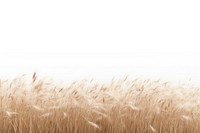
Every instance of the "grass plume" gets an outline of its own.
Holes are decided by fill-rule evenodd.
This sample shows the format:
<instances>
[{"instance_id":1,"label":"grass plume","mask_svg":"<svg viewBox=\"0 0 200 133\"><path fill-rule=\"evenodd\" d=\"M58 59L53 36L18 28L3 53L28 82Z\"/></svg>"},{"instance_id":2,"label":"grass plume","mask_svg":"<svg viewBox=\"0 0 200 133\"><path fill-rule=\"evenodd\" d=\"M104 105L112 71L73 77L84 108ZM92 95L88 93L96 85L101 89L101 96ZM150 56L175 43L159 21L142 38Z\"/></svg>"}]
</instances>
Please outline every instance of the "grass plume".
<instances>
[{"instance_id":1,"label":"grass plume","mask_svg":"<svg viewBox=\"0 0 200 133\"><path fill-rule=\"evenodd\" d=\"M198 87L186 85L174 85L167 82L135 79L137 80L131 80L127 77L124 79L114 79L108 84L101 84L86 80L73 82L72 84L63 86L55 84L51 81L43 79L38 79L37 73L33 73L31 84L21 77L17 78L11 81L7 80L0 80L0 132L15 133L87 133L143 133L141 132L150 133L198 133L200 130L200 113L199 109L200 105L200 88Z\"/></svg>"}]
</instances>

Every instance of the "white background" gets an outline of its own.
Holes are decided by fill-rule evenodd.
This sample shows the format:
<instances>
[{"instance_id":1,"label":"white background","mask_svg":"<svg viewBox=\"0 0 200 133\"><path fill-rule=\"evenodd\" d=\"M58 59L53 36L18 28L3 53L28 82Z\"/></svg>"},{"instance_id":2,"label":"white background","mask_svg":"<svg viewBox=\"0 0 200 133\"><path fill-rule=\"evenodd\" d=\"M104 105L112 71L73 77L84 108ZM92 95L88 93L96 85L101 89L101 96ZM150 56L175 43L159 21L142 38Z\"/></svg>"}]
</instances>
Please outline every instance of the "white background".
<instances>
[{"instance_id":1,"label":"white background","mask_svg":"<svg viewBox=\"0 0 200 133\"><path fill-rule=\"evenodd\" d=\"M200 18L200 4L198 0L169 0L165 1L161 0L100 0L0 0L0 76L4 78L24 74L32 74L35 70L40 74L67 81L88 78L94 78L101 81L107 81L115 77L121 77L126 75L130 75L135 78L157 78L166 80L181 81L186 81L190 80L195 83L199 83L200 79Z\"/></svg>"}]
</instances>

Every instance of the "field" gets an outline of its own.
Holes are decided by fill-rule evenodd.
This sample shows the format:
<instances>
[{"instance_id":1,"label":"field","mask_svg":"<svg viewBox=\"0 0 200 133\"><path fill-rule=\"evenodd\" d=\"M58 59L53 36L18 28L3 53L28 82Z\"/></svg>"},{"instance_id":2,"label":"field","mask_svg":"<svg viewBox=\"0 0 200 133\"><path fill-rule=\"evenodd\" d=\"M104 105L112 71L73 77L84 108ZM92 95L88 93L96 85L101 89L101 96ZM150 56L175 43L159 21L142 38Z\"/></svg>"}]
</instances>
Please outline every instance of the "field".
<instances>
[{"instance_id":1,"label":"field","mask_svg":"<svg viewBox=\"0 0 200 133\"><path fill-rule=\"evenodd\" d=\"M167 82L159 81L154 81L149 79L145 80L137 79L132 80L127 77L120 79L113 79L108 83L102 84L91 81L84 80L80 81L76 81L68 85L62 85L54 83L52 80L44 79L39 79L35 72L30 83L25 78L20 77L10 80L0 80L0 132L3 133L135 133L196 133L200 132L200 88L192 85L183 84L177 85Z\"/></svg>"}]
</instances>

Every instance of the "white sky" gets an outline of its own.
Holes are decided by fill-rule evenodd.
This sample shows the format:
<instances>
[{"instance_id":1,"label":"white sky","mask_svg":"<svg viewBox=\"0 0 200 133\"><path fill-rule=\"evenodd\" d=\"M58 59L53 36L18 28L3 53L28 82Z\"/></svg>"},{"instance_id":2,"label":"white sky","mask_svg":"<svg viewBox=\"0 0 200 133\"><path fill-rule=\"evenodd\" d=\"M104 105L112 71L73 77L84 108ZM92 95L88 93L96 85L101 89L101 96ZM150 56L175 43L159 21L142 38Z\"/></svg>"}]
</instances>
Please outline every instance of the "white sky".
<instances>
[{"instance_id":1,"label":"white sky","mask_svg":"<svg viewBox=\"0 0 200 133\"><path fill-rule=\"evenodd\" d=\"M6 77L23 74L29 74L36 71L43 75L48 75L57 78L71 80L92 77L102 80L106 80L110 79L114 76L118 77L129 74L135 77L154 78L158 78L170 80L187 80L191 77L194 82L200 81L200 65L199 61L200 57L200 7L200 2L197 0L169 0L165 1L157 0L141 0L137 1L129 0L102 0L98 1L94 0L74 0L72 1L62 0L0 0L0 76Z\"/></svg>"}]
</instances>

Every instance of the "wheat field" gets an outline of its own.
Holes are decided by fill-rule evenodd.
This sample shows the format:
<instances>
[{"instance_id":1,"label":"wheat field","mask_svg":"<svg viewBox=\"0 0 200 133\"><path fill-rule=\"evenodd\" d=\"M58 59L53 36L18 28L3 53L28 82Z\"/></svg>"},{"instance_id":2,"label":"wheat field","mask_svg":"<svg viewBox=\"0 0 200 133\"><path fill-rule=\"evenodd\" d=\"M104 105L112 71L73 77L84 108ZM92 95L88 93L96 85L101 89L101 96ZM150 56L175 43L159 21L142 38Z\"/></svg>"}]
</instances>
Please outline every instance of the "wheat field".
<instances>
[{"instance_id":1,"label":"wheat field","mask_svg":"<svg viewBox=\"0 0 200 133\"><path fill-rule=\"evenodd\" d=\"M68 85L62 85L54 83L52 80L40 79L35 72L30 83L21 76L11 80L0 80L0 130L1 133L196 133L200 132L200 87L183 84L177 85L167 82L163 82L159 80L155 81L149 79L145 80L137 79L132 80L127 77L120 79L113 79L108 83L102 84L86 80L76 81Z\"/></svg>"}]
</instances>

